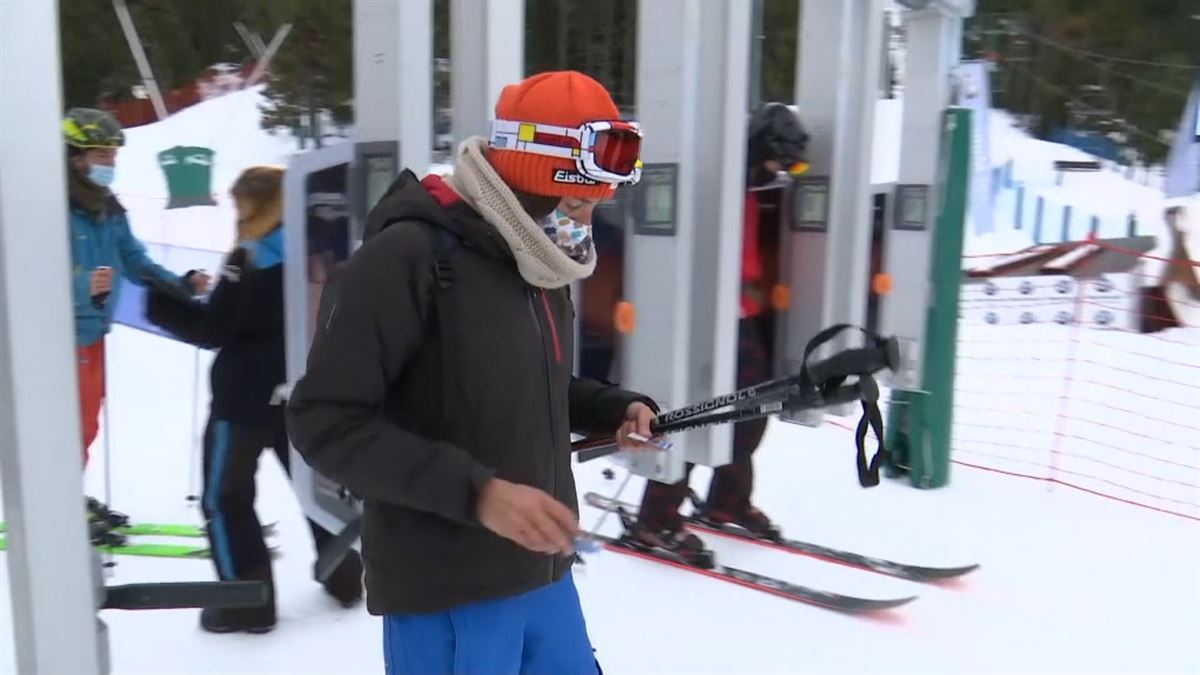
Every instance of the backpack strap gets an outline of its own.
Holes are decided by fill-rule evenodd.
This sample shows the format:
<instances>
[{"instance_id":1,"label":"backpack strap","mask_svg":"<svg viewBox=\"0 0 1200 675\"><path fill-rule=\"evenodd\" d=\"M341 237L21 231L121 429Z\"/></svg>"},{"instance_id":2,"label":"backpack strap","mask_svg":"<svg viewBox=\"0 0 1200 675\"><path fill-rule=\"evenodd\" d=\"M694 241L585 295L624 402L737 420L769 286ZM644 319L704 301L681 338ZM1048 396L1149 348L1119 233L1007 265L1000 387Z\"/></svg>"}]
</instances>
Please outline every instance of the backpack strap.
<instances>
[{"instance_id":1,"label":"backpack strap","mask_svg":"<svg viewBox=\"0 0 1200 675\"><path fill-rule=\"evenodd\" d=\"M435 256L434 265L435 278L439 289L443 291L447 290L452 286L455 279L454 271L450 259L453 254L461 244L461 239L457 234L443 227L433 225L434 253Z\"/></svg>"},{"instance_id":2,"label":"backpack strap","mask_svg":"<svg viewBox=\"0 0 1200 675\"><path fill-rule=\"evenodd\" d=\"M434 257L433 266L436 287L430 294L431 307L440 346L439 351L441 379L439 396L440 400L440 426L444 429L452 428L453 423L450 391L459 384L454 356L457 350L457 336L449 322L448 310L449 302L439 302L438 296L445 294L453 287L456 277L452 261L453 254L464 244L455 232L435 224L422 221L432 239Z\"/></svg>"}]
</instances>

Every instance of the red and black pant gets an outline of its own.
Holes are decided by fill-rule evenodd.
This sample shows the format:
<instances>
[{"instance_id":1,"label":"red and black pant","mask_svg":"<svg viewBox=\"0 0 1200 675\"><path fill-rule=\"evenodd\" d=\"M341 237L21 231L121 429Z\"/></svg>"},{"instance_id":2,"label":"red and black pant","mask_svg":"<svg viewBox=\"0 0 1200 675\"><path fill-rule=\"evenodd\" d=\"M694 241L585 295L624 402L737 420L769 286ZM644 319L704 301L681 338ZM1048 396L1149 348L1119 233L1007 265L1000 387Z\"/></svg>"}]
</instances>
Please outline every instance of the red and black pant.
<instances>
[{"instance_id":1,"label":"red and black pant","mask_svg":"<svg viewBox=\"0 0 1200 675\"><path fill-rule=\"evenodd\" d=\"M766 431L766 417L734 425L732 462L715 469L705 503L712 509L737 513L749 506L754 480L752 457ZM739 325L736 385L739 389L763 382L770 378L771 366L768 337L770 319L765 315L740 319ZM652 481L648 482L642 501L638 518L641 524L654 531L669 529L676 530L682 528L682 519L679 510L688 492L688 481L693 464L688 463L685 469L685 476L678 483L668 484Z\"/></svg>"}]
</instances>

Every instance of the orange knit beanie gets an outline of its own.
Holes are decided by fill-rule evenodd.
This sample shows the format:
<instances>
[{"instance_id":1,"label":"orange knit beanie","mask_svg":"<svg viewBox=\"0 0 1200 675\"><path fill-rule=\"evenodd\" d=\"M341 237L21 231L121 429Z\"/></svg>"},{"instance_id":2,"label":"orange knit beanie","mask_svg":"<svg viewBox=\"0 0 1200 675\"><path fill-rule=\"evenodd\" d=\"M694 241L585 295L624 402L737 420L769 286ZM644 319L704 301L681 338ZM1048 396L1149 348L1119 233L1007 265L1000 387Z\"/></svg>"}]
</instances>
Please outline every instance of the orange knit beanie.
<instances>
[{"instance_id":1,"label":"orange knit beanie","mask_svg":"<svg viewBox=\"0 0 1200 675\"><path fill-rule=\"evenodd\" d=\"M518 83L506 86L501 93L495 108L495 119L571 127L577 127L587 122L619 120L619 112L607 90L594 79L576 71L556 71L537 74ZM508 186L520 191L544 196L573 197L588 199L610 199L614 194L615 186L603 183L589 185L555 181L555 172L561 170L576 173L575 160L547 156L516 150L497 149L489 146L486 158Z\"/></svg>"}]
</instances>

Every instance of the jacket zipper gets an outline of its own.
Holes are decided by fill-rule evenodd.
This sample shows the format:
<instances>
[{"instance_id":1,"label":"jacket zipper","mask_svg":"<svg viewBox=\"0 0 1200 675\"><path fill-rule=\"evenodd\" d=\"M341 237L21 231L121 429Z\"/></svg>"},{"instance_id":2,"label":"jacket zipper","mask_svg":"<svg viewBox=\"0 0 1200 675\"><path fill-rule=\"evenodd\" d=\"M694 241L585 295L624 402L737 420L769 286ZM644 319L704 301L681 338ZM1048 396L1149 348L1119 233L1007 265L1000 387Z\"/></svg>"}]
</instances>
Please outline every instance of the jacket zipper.
<instances>
[{"instance_id":1,"label":"jacket zipper","mask_svg":"<svg viewBox=\"0 0 1200 675\"><path fill-rule=\"evenodd\" d=\"M551 496L557 500L557 486L558 454L555 448L555 430L552 391L552 380L550 368L547 362L547 351L545 341L545 331L542 326L534 302L535 290L529 289L529 307L539 338L542 356L541 361L545 376L546 384L547 410L549 414L550 445L552 458ZM552 582L557 568L557 554L551 558L551 564L549 581ZM558 346L556 329L553 321L549 321L557 356L559 351ZM544 305L547 309L547 316L549 317L548 304L542 291Z\"/></svg>"},{"instance_id":2,"label":"jacket zipper","mask_svg":"<svg viewBox=\"0 0 1200 675\"><path fill-rule=\"evenodd\" d=\"M557 329L550 306L547 294L543 288L540 294L546 318L551 330L551 335L555 353L556 363L562 365L563 357L558 335Z\"/></svg>"}]
</instances>

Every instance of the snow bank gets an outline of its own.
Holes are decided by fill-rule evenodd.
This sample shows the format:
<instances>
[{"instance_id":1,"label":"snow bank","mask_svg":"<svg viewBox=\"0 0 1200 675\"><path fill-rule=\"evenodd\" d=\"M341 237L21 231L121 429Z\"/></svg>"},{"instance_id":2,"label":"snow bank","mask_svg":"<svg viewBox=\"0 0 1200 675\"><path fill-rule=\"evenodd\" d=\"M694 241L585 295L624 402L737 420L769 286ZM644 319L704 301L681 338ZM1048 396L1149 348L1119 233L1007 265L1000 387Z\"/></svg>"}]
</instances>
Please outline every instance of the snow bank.
<instances>
[{"instance_id":1,"label":"snow bank","mask_svg":"<svg viewBox=\"0 0 1200 675\"><path fill-rule=\"evenodd\" d=\"M261 86L206 101L179 112L158 123L127 129L126 145L118 155L115 191L127 209L134 232L148 242L168 243L173 246L219 251L227 250L233 242L235 211L227 190L240 173L250 166L266 164L285 165L289 156L298 150L295 138L288 134L267 132L260 127L262 90ZM214 150L211 190L217 205L166 210L168 191L164 173L158 163L157 153L175 146L201 146Z\"/></svg>"}]
</instances>

